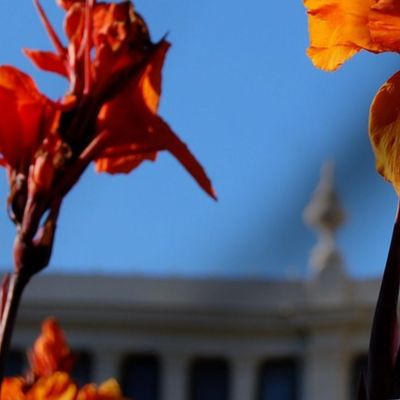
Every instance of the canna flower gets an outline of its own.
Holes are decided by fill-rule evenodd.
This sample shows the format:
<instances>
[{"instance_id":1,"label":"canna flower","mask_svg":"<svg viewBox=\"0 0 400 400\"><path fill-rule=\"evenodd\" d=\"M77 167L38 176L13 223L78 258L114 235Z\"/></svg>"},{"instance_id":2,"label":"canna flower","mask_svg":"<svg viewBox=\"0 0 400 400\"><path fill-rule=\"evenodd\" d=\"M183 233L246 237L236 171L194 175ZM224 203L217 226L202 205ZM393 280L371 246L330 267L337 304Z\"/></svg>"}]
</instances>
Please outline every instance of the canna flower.
<instances>
[{"instance_id":1,"label":"canna flower","mask_svg":"<svg viewBox=\"0 0 400 400\"><path fill-rule=\"evenodd\" d=\"M120 387L115 379L110 379L97 386L94 384L87 384L80 389L69 374L73 366L73 359L71 351L66 342L64 334L56 320L50 318L43 322L42 327L42 333L36 341L31 352L29 354L30 365L31 369L25 377L9 377L4 380L1 389L1 400L128 400L123 397Z\"/></svg>"},{"instance_id":2,"label":"canna flower","mask_svg":"<svg viewBox=\"0 0 400 400\"><path fill-rule=\"evenodd\" d=\"M170 44L164 39L156 44L152 43L145 22L135 11L130 0L119 3L99 3L89 1L59 1L59 5L66 11L65 29L69 44L64 47L51 26L39 2L36 3L45 26L56 49L56 53L33 50L25 50L25 54L41 69L59 74L69 79L70 89L63 102L69 105L69 110L61 120L60 136L71 148L73 152L81 152L86 145L94 144L96 149L90 157L95 161L97 172L120 173L128 173L146 160L154 161L159 150L167 150L174 155L208 194L215 198L215 193L210 181L202 167L186 146L175 134L165 121L157 114L161 91L161 78L163 63ZM80 119L84 120L84 126L76 124Z\"/></svg>"},{"instance_id":3,"label":"canna flower","mask_svg":"<svg viewBox=\"0 0 400 400\"><path fill-rule=\"evenodd\" d=\"M34 0L43 23L55 48L55 52L36 50L24 50L27 57L40 69L59 74L69 81L69 90L63 98L56 102L49 99L38 90L33 80L26 74L13 67L5 66L0 67L0 107L2 119L0 126L0 164L7 168L11 188L8 202L10 215L14 222L22 227L20 234L28 244L40 230L39 224L42 216L48 210L51 218L47 218L47 243L51 243L56 217L63 198L76 182L89 163L95 162L97 172L116 173L128 173L147 160L154 161L159 151L167 150L176 158L210 196L216 197L214 189L202 166L169 126L158 114L161 91L162 66L170 44L164 39L157 43L152 42L145 22L135 10L130 0L118 3L98 2L94 0L57 2L65 11L65 30L68 41L65 46L56 34L38 0ZM48 262L51 248L46 253L39 234L37 243L43 254L30 257L39 260L35 270ZM15 251L17 264L23 264L20 253L27 246L17 241Z\"/></svg>"},{"instance_id":4,"label":"canna flower","mask_svg":"<svg viewBox=\"0 0 400 400\"><path fill-rule=\"evenodd\" d=\"M20 229L14 248L14 257L17 271L30 262L30 275L44 268L50 259L57 218L63 198L78 180L89 164L93 162L98 172L114 173L128 173L147 160L155 161L159 151L167 150L180 162L207 194L216 199L211 182L202 166L186 146L158 114L161 92L163 64L170 44L164 39L153 43L144 20L135 10L130 0L117 3L90 0L59 0L58 4L65 12L64 26L67 39L66 45L59 39L38 0L33 0L54 47L55 51L25 50L26 56L40 69L61 75L70 82L68 92L59 101L52 101L40 92L31 78L14 67L0 66L0 164L7 168L10 184L8 207L10 216Z\"/></svg>"},{"instance_id":5,"label":"canna flower","mask_svg":"<svg viewBox=\"0 0 400 400\"><path fill-rule=\"evenodd\" d=\"M393 0L304 0L309 19L310 46L307 52L315 66L324 70L331 71L336 70L348 59L361 50L365 50L376 53L387 52L400 52L400 2ZM369 133L371 144L375 154L377 170L384 178L392 183L396 192L400 197L400 144L398 135L400 126L400 115L398 105L400 101L400 73L396 73L380 88L371 105L369 123Z\"/></svg>"}]
</instances>

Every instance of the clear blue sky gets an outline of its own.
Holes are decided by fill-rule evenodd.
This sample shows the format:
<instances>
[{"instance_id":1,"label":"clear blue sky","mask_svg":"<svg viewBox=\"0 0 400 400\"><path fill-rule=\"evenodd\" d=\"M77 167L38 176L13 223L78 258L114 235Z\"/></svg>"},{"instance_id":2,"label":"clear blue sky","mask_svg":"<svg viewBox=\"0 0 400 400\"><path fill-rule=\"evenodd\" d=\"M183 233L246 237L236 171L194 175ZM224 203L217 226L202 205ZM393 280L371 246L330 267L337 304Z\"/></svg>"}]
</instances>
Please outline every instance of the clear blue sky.
<instances>
[{"instance_id":1,"label":"clear blue sky","mask_svg":"<svg viewBox=\"0 0 400 400\"><path fill-rule=\"evenodd\" d=\"M154 41L168 31L172 45L164 72L163 94L160 112L204 164L216 187L220 201L215 203L205 196L183 169L169 154L163 152L156 163L147 163L129 176L96 175L91 168L64 201L51 267L52 272L86 272L213 276L218 275L259 277L301 275L307 270L309 252L315 241L315 235L303 225L301 213L317 183L321 164L328 158L334 159L337 166L337 184L350 220L337 237L350 273L359 276L380 275L385 260L396 203L394 191L376 173L367 135L367 120L369 104L379 86L397 70L398 56L365 54L357 56L336 73L325 73L315 69L305 55L308 40L306 14L301 2L253 0L246 3L226 1L137 0L137 10L147 19ZM5 0L0 3L0 63L16 65L34 76L43 92L56 98L63 93L64 85L60 79L35 70L22 55L21 47L48 49L50 45L29 0L16 5L15 1ZM0 215L0 264L5 271L10 265L14 229L3 211ZM51 0L42 0L52 19L60 24L62 14ZM5 177L1 173L0 196L4 210L8 190Z\"/></svg>"}]
</instances>

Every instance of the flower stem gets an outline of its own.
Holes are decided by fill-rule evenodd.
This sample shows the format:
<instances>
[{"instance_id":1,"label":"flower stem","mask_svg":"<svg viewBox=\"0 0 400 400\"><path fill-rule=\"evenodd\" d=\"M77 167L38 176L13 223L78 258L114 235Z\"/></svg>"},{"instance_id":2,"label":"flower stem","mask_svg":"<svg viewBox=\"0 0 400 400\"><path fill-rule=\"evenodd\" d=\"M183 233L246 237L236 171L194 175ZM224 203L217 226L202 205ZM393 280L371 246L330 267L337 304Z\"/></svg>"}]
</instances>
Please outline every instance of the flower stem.
<instances>
[{"instance_id":1,"label":"flower stem","mask_svg":"<svg viewBox=\"0 0 400 400\"><path fill-rule=\"evenodd\" d=\"M18 273L13 273L10 278L6 300L0 324L0 389L4 377L6 360L10 349L12 335L16 320L18 310L23 291L29 281L29 277L24 274Z\"/></svg>"},{"instance_id":2,"label":"flower stem","mask_svg":"<svg viewBox=\"0 0 400 400\"><path fill-rule=\"evenodd\" d=\"M397 318L397 310L399 294L400 276L400 215L398 209L387 260L376 307L372 326L368 358L367 386L368 400L383 400L396 397L396 377L395 371L399 348L399 330Z\"/></svg>"}]
</instances>

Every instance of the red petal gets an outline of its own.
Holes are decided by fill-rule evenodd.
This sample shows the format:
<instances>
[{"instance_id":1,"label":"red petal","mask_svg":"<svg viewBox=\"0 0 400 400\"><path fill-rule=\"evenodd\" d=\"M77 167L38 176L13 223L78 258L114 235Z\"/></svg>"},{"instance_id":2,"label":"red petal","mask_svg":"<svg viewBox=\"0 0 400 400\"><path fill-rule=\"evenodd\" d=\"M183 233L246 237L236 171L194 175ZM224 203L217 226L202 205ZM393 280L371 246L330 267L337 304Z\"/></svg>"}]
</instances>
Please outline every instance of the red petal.
<instances>
[{"instance_id":1,"label":"red petal","mask_svg":"<svg viewBox=\"0 0 400 400\"><path fill-rule=\"evenodd\" d=\"M55 104L40 93L33 81L30 77L17 69L9 66L0 67L0 116L2 123L0 126L0 151L9 165L15 169L26 169L29 165L34 154L43 137L51 124L52 120L54 116Z\"/></svg>"},{"instance_id":2,"label":"red petal","mask_svg":"<svg viewBox=\"0 0 400 400\"><path fill-rule=\"evenodd\" d=\"M160 147L164 148L172 153L175 157L185 168L203 189L207 193L214 199L217 200L217 196L210 180L202 166L190 151L186 144L173 132L167 123L158 117L156 123L156 128L157 140L160 144Z\"/></svg>"},{"instance_id":3,"label":"red petal","mask_svg":"<svg viewBox=\"0 0 400 400\"><path fill-rule=\"evenodd\" d=\"M35 50L23 49L24 53L33 63L37 67L42 70L51 72L56 73L63 76L68 78L68 71L65 63L62 57L58 55L51 52L41 51Z\"/></svg>"}]
</instances>

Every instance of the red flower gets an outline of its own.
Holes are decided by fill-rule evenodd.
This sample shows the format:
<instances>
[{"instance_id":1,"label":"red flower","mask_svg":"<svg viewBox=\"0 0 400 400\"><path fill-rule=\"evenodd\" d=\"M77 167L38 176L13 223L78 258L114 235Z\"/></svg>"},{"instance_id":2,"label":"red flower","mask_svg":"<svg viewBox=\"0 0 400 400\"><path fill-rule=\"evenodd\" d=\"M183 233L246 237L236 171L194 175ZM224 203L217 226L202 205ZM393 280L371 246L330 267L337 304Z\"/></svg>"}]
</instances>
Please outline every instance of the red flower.
<instances>
[{"instance_id":1,"label":"red flower","mask_svg":"<svg viewBox=\"0 0 400 400\"><path fill-rule=\"evenodd\" d=\"M208 194L215 198L215 192L203 168L186 146L175 134L164 120L157 113L161 91L161 76L164 59L169 46L168 42L164 40L155 45L151 42L145 22L135 11L130 0L119 3L98 3L89 1L60 1L59 4L67 11L65 23L66 33L69 40L68 48L64 47L58 39L38 1L37 5L48 32L56 48L56 53L26 50L26 54L39 68L60 74L68 78L70 83L70 92L65 101L70 104L71 114L78 113L85 106L85 132L82 132L82 125L71 124L59 133L67 143L82 150L82 144L92 144L93 148L90 156L96 163L96 171L114 173L129 172L146 160L155 160L158 150L168 150L177 158Z\"/></svg>"}]
</instances>

